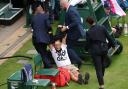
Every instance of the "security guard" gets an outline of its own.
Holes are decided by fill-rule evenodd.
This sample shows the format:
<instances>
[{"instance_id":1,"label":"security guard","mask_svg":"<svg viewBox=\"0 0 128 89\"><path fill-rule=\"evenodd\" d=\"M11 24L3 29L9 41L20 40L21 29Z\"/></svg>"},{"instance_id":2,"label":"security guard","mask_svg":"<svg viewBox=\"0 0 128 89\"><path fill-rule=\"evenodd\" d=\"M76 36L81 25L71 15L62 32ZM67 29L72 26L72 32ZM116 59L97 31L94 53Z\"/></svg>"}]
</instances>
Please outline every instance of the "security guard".
<instances>
[{"instance_id":1,"label":"security guard","mask_svg":"<svg viewBox=\"0 0 128 89\"><path fill-rule=\"evenodd\" d=\"M84 33L85 33L83 29L83 25L82 24L80 15L76 9L76 8L71 5L70 4L68 1L69 0L60 0L60 5L65 11L66 9L65 18L65 26L62 27L64 28L60 30L63 32L67 32L67 41L68 53L70 58L73 64L74 63L78 64L79 69L80 68L82 63L81 60L81 58L79 57L74 49L75 47L76 42L77 44L77 40L85 35Z\"/></svg>"},{"instance_id":2,"label":"security guard","mask_svg":"<svg viewBox=\"0 0 128 89\"><path fill-rule=\"evenodd\" d=\"M105 58L107 55L108 49L108 45L106 41L106 39L109 41L113 48L115 47L115 43L114 41L107 31L107 30L104 26L98 25L96 24L94 20L90 17L89 16L86 20L86 22L92 27L88 30L90 31L87 31L86 35L87 43L88 48L89 46L89 51L91 54L94 64L98 80L99 84L99 89L104 89L104 80L103 76L104 78L105 69L104 62Z\"/></svg>"},{"instance_id":3,"label":"security guard","mask_svg":"<svg viewBox=\"0 0 128 89\"><path fill-rule=\"evenodd\" d=\"M50 68L52 67L48 57L47 48L48 43L49 45L50 39L50 35L51 29L52 31L51 25L48 18L49 16L45 13L44 8L44 7L41 2L38 1L38 2L33 3L36 5L33 5L34 14L32 18L32 22L31 24L33 31L32 38L33 44L38 53L41 55L43 63L44 63L44 67L46 68Z\"/></svg>"}]
</instances>

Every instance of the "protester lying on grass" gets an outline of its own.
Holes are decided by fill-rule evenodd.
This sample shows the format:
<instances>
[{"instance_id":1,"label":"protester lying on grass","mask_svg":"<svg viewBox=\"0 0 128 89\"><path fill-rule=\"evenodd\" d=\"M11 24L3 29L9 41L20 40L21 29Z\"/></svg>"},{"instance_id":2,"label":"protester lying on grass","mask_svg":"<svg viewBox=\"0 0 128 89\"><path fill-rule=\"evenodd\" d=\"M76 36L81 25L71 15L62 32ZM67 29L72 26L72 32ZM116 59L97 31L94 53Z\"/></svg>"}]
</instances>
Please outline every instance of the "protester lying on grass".
<instances>
[{"instance_id":1,"label":"protester lying on grass","mask_svg":"<svg viewBox=\"0 0 128 89\"><path fill-rule=\"evenodd\" d=\"M80 84L84 84L82 83L88 84L89 77L89 73L87 73L85 74L85 78L83 79L81 74L80 73L78 68L72 64L71 63L70 59L68 55L66 41L66 36L63 38L56 36L55 35L53 44L50 44L50 50L52 54L54 60L58 68L59 67L65 68L69 70L70 70L71 79Z\"/></svg>"}]
</instances>

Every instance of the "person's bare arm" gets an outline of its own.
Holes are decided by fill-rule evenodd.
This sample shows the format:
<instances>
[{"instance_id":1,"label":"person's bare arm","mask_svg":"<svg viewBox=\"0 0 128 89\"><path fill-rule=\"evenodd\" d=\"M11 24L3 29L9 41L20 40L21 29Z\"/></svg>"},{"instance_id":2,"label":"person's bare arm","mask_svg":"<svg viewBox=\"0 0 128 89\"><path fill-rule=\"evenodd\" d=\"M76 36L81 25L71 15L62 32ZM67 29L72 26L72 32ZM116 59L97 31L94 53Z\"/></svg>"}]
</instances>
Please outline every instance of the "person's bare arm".
<instances>
[{"instance_id":1,"label":"person's bare arm","mask_svg":"<svg viewBox=\"0 0 128 89\"><path fill-rule=\"evenodd\" d=\"M52 49L53 48L53 44L49 44L49 48Z\"/></svg>"},{"instance_id":2,"label":"person's bare arm","mask_svg":"<svg viewBox=\"0 0 128 89\"><path fill-rule=\"evenodd\" d=\"M67 33L63 39L62 38L62 43L65 44L66 44L67 35Z\"/></svg>"}]
</instances>

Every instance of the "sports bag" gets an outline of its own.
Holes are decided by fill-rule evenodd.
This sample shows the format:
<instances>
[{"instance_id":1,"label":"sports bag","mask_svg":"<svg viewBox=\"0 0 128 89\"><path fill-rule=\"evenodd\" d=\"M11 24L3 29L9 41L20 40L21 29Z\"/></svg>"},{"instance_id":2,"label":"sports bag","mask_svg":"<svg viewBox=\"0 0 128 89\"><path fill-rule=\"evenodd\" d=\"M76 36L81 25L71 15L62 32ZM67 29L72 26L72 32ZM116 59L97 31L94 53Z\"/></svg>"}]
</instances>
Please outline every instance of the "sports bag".
<instances>
[{"instance_id":1,"label":"sports bag","mask_svg":"<svg viewBox=\"0 0 128 89\"><path fill-rule=\"evenodd\" d=\"M32 80L32 65L31 64L28 64L24 65L24 66L21 70L21 80L25 82L30 81L28 80Z\"/></svg>"}]
</instances>

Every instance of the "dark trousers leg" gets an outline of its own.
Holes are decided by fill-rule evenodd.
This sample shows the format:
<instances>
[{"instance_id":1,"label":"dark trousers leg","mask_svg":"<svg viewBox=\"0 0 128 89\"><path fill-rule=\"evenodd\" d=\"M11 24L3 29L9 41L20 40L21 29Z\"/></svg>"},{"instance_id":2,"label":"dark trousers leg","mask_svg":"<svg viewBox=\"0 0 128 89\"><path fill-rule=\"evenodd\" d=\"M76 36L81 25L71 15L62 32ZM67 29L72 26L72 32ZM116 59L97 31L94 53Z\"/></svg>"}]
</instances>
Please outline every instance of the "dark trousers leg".
<instances>
[{"instance_id":1,"label":"dark trousers leg","mask_svg":"<svg viewBox=\"0 0 128 89\"><path fill-rule=\"evenodd\" d=\"M77 64L78 66L78 68L80 68L82 63L80 58L78 56L73 49L68 48L67 50L68 52L69 57L72 63L73 64Z\"/></svg>"},{"instance_id":2,"label":"dark trousers leg","mask_svg":"<svg viewBox=\"0 0 128 89\"><path fill-rule=\"evenodd\" d=\"M96 56L93 55L92 57L93 59L96 71L96 74L98 79L99 85L104 85L104 77L103 79L104 75L105 69L103 61L105 59L102 59L102 56L98 56L94 55Z\"/></svg>"},{"instance_id":3,"label":"dark trousers leg","mask_svg":"<svg viewBox=\"0 0 128 89\"><path fill-rule=\"evenodd\" d=\"M70 59L73 64L77 64L78 66L78 68L80 68L82 63L81 59L77 54L74 49L74 47L75 41L71 41L69 42L68 40L67 47L68 45L67 49L68 53Z\"/></svg>"},{"instance_id":4,"label":"dark trousers leg","mask_svg":"<svg viewBox=\"0 0 128 89\"><path fill-rule=\"evenodd\" d=\"M48 58L47 51L47 44L43 43L37 43L33 42L33 44L38 53L41 55L43 63L44 63L44 67L46 68L50 68L51 66L51 64Z\"/></svg>"},{"instance_id":5,"label":"dark trousers leg","mask_svg":"<svg viewBox=\"0 0 128 89\"><path fill-rule=\"evenodd\" d=\"M102 56L102 72L104 77L105 69L105 65L104 64L105 60L105 56Z\"/></svg>"}]
</instances>

